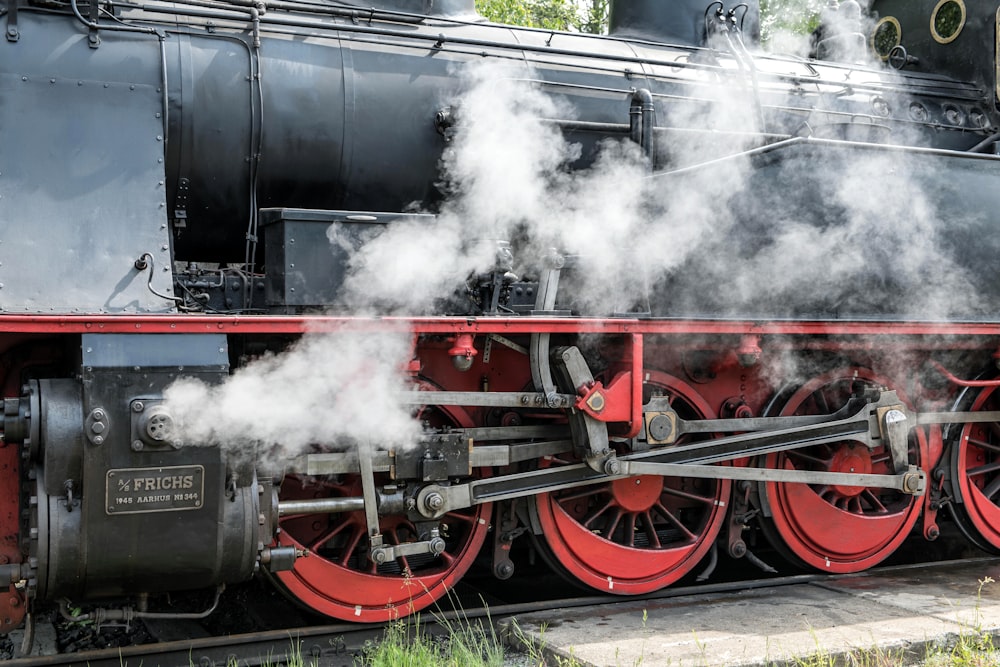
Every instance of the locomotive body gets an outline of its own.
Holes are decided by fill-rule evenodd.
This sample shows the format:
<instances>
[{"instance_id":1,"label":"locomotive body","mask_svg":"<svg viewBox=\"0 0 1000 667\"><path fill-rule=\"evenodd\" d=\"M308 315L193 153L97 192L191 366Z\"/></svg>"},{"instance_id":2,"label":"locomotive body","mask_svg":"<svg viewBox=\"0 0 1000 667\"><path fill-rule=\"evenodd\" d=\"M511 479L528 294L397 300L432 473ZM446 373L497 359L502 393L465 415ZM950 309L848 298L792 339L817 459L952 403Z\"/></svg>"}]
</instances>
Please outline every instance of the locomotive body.
<instances>
[{"instance_id":1,"label":"locomotive body","mask_svg":"<svg viewBox=\"0 0 1000 667\"><path fill-rule=\"evenodd\" d=\"M716 550L738 559L771 547L794 563L834 572L859 571L887 559L913 531L935 540L942 509L978 547L1000 550L995 393L1000 331L995 213L998 209L996 14L972 0L830 7L806 57L760 53L755 4L618 2L607 37L486 24L468 1L373 4L216 0L147 3L5 0L0 60L0 378L4 399L0 452L0 577L2 630L19 626L34 604L63 598L113 605L92 617L107 623L142 618L159 592L221 587L261 572L316 612L347 620L379 621L433 605L486 551L495 577L513 577L519 534L558 570L584 585L625 595L648 592L681 580Z\"/></svg>"}]
</instances>

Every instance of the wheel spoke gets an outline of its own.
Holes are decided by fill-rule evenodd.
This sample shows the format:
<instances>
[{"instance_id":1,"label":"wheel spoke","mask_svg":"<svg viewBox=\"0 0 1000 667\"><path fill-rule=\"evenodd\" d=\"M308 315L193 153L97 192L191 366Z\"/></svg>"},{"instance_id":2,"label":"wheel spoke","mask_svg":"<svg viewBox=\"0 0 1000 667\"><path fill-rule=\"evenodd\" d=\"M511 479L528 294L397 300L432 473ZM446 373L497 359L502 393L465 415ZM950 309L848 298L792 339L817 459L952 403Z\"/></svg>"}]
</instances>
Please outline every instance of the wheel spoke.
<instances>
[{"instance_id":1,"label":"wheel spoke","mask_svg":"<svg viewBox=\"0 0 1000 667\"><path fill-rule=\"evenodd\" d=\"M994 444L988 441L970 436L968 440L969 443L977 448L990 451L996 453L1000 453L1000 445Z\"/></svg>"},{"instance_id":2,"label":"wheel spoke","mask_svg":"<svg viewBox=\"0 0 1000 667\"><path fill-rule=\"evenodd\" d=\"M308 549L311 551L318 551L320 547L342 531L347 527L351 525L351 523L347 521L341 521L332 528L326 532L321 534L318 538L308 543Z\"/></svg>"},{"instance_id":3,"label":"wheel spoke","mask_svg":"<svg viewBox=\"0 0 1000 667\"><path fill-rule=\"evenodd\" d=\"M614 502L613 498L609 498L604 505L599 507L587 514L581 522L584 527L590 528L593 522L611 507Z\"/></svg>"},{"instance_id":4,"label":"wheel spoke","mask_svg":"<svg viewBox=\"0 0 1000 667\"><path fill-rule=\"evenodd\" d=\"M453 511L451 512L447 512L444 516L450 520L472 525L477 520L475 516L470 514L464 514Z\"/></svg>"},{"instance_id":5,"label":"wheel spoke","mask_svg":"<svg viewBox=\"0 0 1000 667\"><path fill-rule=\"evenodd\" d=\"M612 541L614 534L623 516L623 512L619 509L616 508L610 523L605 530L605 538Z\"/></svg>"},{"instance_id":6,"label":"wheel spoke","mask_svg":"<svg viewBox=\"0 0 1000 667\"><path fill-rule=\"evenodd\" d=\"M665 485L663 489L663 493L675 496L693 501L710 505L716 502L714 497L702 496L687 492Z\"/></svg>"},{"instance_id":7,"label":"wheel spoke","mask_svg":"<svg viewBox=\"0 0 1000 667\"><path fill-rule=\"evenodd\" d=\"M888 514L889 510L874 493L871 489L865 489L863 495L872 507L874 512L880 514Z\"/></svg>"},{"instance_id":8,"label":"wheel spoke","mask_svg":"<svg viewBox=\"0 0 1000 667\"><path fill-rule=\"evenodd\" d=\"M993 500L994 496L1000 491L1000 477L997 477L988 485L983 489L983 493L988 499Z\"/></svg>"},{"instance_id":9,"label":"wheel spoke","mask_svg":"<svg viewBox=\"0 0 1000 667\"><path fill-rule=\"evenodd\" d=\"M661 503L657 503L654 507L657 512L672 524L686 536L688 540L692 540L696 539L695 534L690 531L683 523Z\"/></svg>"},{"instance_id":10,"label":"wheel spoke","mask_svg":"<svg viewBox=\"0 0 1000 667\"><path fill-rule=\"evenodd\" d=\"M650 511L641 512L641 520L647 534L647 538L653 547L659 550L662 546L651 516Z\"/></svg>"},{"instance_id":11,"label":"wheel spoke","mask_svg":"<svg viewBox=\"0 0 1000 667\"><path fill-rule=\"evenodd\" d=\"M340 562L341 567L347 567L354 552L361 540L365 535L365 531L358 526L354 526L354 530L351 534L348 541L343 550Z\"/></svg>"},{"instance_id":12,"label":"wheel spoke","mask_svg":"<svg viewBox=\"0 0 1000 667\"><path fill-rule=\"evenodd\" d=\"M572 493L563 494L559 496L559 501L561 504L569 501L576 500L602 494L607 493L606 485L592 485L584 487Z\"/></svg>"},{"instance_id":13,"label":"wheel spoke","mask_svg":"<svg viewBox=\"0 0 1000 667\"><path fill-rule=\"evenodd\" d=\"M823 459L809 454L802 450L788 450L787 453L788 457L793 458L812 463L819 468L826 468L829 462L828 459Z\"/></svg>"},{"instance_id":14,"label":"wheel spoke","mask_svg":"<svg viewBox=\"0 0 1000 667\"><path fill-rule=\"evenodd\" d=\"M966 474L970 477L974 477L994 472L1000 469L1000 462L995 462L976 467L968 470Z\"/></svg>"},{"instance_id":15,"label":"wheel spoke","mask_svg":"<svg viewBox=\"0 0 1000 667\"><path fill-rule=\"evenodd\" d=\"M826 396L825 390L822 389L816 392L814 396L817 409L816 414L826 415L832 413L829 402Z\"/></svg>"},{"instance_id":16,"label":"wheel spoke","mask_svg":"<svg viewBox=\"0 0 1000 667\"><path fill-rule=\"evenodd\" d=\"M993 433L994 437L1000 438L1000 423L996 422L990 422L986 424L988 429ZM996 409L995 406L991 406L990 409Z\"/></svg>"}]
</instances>

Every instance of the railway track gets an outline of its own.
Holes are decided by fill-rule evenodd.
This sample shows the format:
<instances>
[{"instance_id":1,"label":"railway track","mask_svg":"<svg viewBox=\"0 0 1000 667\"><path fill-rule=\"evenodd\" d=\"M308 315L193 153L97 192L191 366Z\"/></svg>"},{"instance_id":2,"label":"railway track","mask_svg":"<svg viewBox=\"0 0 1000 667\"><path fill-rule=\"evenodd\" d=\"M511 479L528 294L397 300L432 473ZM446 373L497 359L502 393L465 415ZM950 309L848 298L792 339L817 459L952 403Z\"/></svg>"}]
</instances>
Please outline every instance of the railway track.
<instances>
[{"instance_id":1,"label":"railway track","mask_svg":"<svg viewBox=\"0 0 1000 667\"><path fill-rule=\"evenodd\" d=\"M285 663L288 657L301 657L305 664L321 667L353 666L365 645L381 638L386 624L322 624L213 636L164 640L160 638L190 632L192 625L183 623L154 623L149 628L155 642L122 647L13 659L4 662L5 667L122 667L127 664L164 667L219 667L236 664L252 667ZM443 609L405 621L420 625L420 631L433 635L446 635L454 625L477 621L492 625L500 636L505 636L510 619L519 615L552 610L600 606L630 601L660 601L683 597L689 601L693 598L758 589L776 589L800 584L830 582L849 577L879 576L896 572L945 567L960 562L997 562L989 558L972 558L959 561L939 561L878 567L865 573L852 575L802 574L670 587L654 593L628 597L609 595L576 595L536 601L471 605L463 601L458 609ZM476 591L465 591L465 599L477 595Z\"/></svg>"}]
</instances>

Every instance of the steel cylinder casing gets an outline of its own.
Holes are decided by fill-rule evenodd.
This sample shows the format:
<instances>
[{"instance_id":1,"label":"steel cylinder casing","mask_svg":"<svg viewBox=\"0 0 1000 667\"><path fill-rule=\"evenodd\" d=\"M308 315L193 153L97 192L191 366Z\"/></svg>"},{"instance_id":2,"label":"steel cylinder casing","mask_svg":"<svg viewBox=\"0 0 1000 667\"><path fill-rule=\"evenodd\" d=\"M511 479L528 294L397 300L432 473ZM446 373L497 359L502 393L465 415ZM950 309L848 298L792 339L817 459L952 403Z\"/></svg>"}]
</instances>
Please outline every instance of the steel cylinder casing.
<instances>
[{"instance_id":1,"label":"steel cylinder casing","mask_svg":"<svg viewBox=\"0 0 1000 667\"><path fill-rule=\"evenodd\" d=\"M217 381L229 370L225 336L84 336L82 341L84 377L81 382L69 379L33 382L28 399L36 407L37 466L28 486L31 502L31 551L38 564L37 591L40 598L87 598L208 587L249 578L255 570L260 549L271 540L261 529L261 498L271 500L255 476L250 453L225 456L218 446L180 442L169 437L170 415L160 407L163 388L180 374L207 382Z\"/></svg>"}]
</instances>

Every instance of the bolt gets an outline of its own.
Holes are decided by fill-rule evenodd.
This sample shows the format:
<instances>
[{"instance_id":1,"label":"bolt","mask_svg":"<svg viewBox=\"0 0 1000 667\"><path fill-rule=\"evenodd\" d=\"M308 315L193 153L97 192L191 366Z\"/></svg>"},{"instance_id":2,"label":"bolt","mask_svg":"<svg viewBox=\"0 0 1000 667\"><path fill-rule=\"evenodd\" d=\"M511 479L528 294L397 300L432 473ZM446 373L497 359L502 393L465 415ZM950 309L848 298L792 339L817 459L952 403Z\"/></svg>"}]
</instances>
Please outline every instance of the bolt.
<instances>
[{"instance_id":1,"label":"bolt","mask_svg":"<svg viewBox=\"0 0 1000 667\"><path fill-rule=\"evenodd\" d=\"M446 544L443 538L435 537L430 540L429 547L432 554L437 555L443 553L446 547Z\"/></svg>"},{"instance_id":2,"label":"bolt","mask_svg":"<svg viewBox=\"0 0 1000 667\"><path fill-rule=\"evenodd\" d=\"M138 440L134 440L131 444L131 449L136 452L142 451L144 447L143 441Z\"/></svg>"},{"instance_id":3,"label":"bolt","mask_svg":"<svg viewBox=\"0 0 1000 667\"><path fill-rule=\"evenodd\" d=\"M97 421L91 425L91 429L93 433L98 434L102 433L105 430L106 426L103 422Z\"/></svg>"},{"instance_id":4,"label":"bolt","mask_svg":"<svg viewBox=\"0 0 1000 667\"><path fill-rule=\"evenodd\" d=\"M435 512L441 509L444 505L444 498L439 492L429 493L424 502L426 508Z\"/></svg>"},{"instance_id":5,"label":"bolt","mask_svg":"<svg viewBox=\"0 0 1000 667\"><path fill-rule=\"evenodd\" d=\"M734 558L742 558L747 552L747 548L745 542L739 539L730 546L730 555Z\"/></svg>"},{"instance_id":6,"label":"bolt","mask_svg":"<svg viewBox=\"0 0 1000 667\"><path fill-rule=\"evenodd\" d=\"M92 413L92 418L99 421L105 419L105 413L100 409L95 409Z\"/></svg>"},{"instance_id":7,"label":"bolt","mask_svg":"<svg viewBox=\"0 0 1000 667\"><path fill-rule=\"evenodd\" d=\"M132 405L132 411L138 413L142 412L145 406L142 401L134 401Z\"/></svg>"},{"instance_id":8,"label":"bolt","mask_svg":"<svg viewBox=\"0 0 1000 667\"><path fill-rule=\"evenodd\" d=\"M372 559L375 563L380 564L384 564L387 559L387 555L384 549L380 549L373 550L372 555Z\"/></svg>"},{"instance_id":9,"label":"bolt","mask_svg":"<svg viewBox=\"0 0 1000 667\"><path fill-rule=\"evenodd\" d=\"M621 471L621 465L619 461L615 459L610 459L604 463L604 472L608 475L618 475Z\"/></svg>"},{"instance_id":10,"label":"bolt","mask_svg":"<svg viewBox=\"0 0 1000 667\"><path fill-rule=\"evenodd\" d=\"M93 444L98 445L102 445L105 439L102 435L97 435L92 440Z\"/></svg>"}]
</instances>

